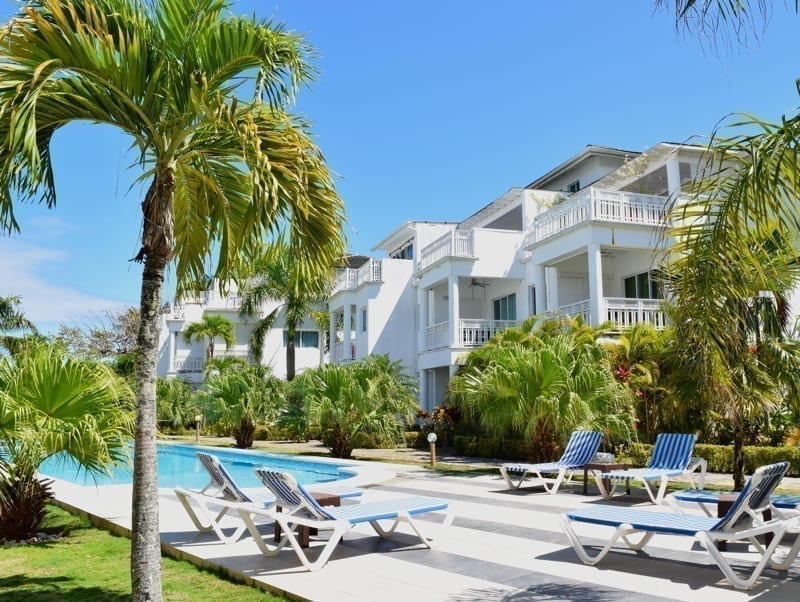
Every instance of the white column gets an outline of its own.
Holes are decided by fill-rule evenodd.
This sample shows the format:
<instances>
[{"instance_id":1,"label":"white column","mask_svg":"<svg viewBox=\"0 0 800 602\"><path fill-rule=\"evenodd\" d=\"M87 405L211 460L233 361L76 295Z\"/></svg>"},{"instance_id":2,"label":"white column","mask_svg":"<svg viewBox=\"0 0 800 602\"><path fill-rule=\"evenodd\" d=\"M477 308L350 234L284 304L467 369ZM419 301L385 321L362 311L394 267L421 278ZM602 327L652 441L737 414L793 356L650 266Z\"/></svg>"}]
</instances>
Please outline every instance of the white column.
<instances>
[{"instance_id":1,"label":"white column","mask_svg":"<svg viewBox=\"0 0 800 602\"><path fill-rule=\"evenodd\" d=\"M351 352L352 346L352 340L351 321L352 317L351 308L352 307L350 303L344 303L343 316L343 359L354 359Z\"/></svg>"},{"instance_id":2,"label":"white column","mask_svg":"<svg viewBox=\"0 0 800 602\"><path fill-rule=\"evenodd\" d=\"M337 319L336 321L337 312L330 308L329 313L329 339L328 343L329 349L329 362L334 364L334 350L337 338ZM324 353L324 346L321 345L321 364Z\"/></svg>"},{"instance_id":3,"label":"white column","mask_svg":"<svg viewBox=\"0 0 800 602\"><path fill-rule=\"evenodd\" d=\"M423 369L418 371L419 385L419 402L420 408L427 410L429 409L428 404L428 394L427 371Z\"/></svg>"},{"instance_id":4,"label":"white column","mask_svg":"<svg viewBox=\"0 0 800 602\"><path fill-rule=\"evenodd\" d=\"M559 300L558 279L558 268L553 266L546 267L546 310L558 310L560 304Z\"/></svg>"},{"instance_id":5,"label":"white column","mask_svg":"<svg viewBox=\"0 0 800 602\"><path fill-rule=\"evenodd\" d=\"M603 302L602 265L601 249L599 243L590 243L587 247L589 283L589 294L590 316L592 326L597 326L603 322L602 316Z\"/></svg>"},{"instance_id":6,"label":"white column","mask_svg":"<svg viewBox=\"0 0 800 602\"><path fill-rule=\"evenodd\" d=\"M533 278L536 312L538 314L543 314L547 309L545 266L541 264L537 264L533 266Z\"/></svg>"},{"instance_id":7,"label":"white column","mask_svg":"<svg viewBox=\"0 0 800 602\"><path fill-rule=\"evenodd\" d=\"M427 350L427 330L429 323L428 298L427 291L426 289L418 288L416 292L417 302L419 309L419 330L417 334L417 353Z\"/></svg>"},{"instance_id":8,"label":"white column","mask_svg":"<svg viewBox=\"0 0 800 602\"><path fill-rule=\"evenodd\" d=\"M173 372L175 369L174 363L176 352L176 346L175 342L177 333L172 331L173 330L168 330L168 372Z\"/></svg>"},{"instance_id":9,"label":"white column","mask_svg":"<svg viewBox=\"0 0 800 602\"><path fill-rule=\"evenodd\" d=\"M680 193L680 171L679 162L677 156L673 154L666 160L665 165L667 176L667 184L669 197L675 199Z\"/></svg>"},{"instance_id":10,"label":"white column","mask_svg":"<svg viewBox=\"0 0 800 602\"><path fill-rule=\"evenodd\" d=\"M459 312L459 294L458 277L451 274L448 278L448 288L449 298L448 302L449 314L449 330L450 346L453 347L459 346L460 339L459 332L459 323L460 319Z\"/></svg>"}]
</instances>

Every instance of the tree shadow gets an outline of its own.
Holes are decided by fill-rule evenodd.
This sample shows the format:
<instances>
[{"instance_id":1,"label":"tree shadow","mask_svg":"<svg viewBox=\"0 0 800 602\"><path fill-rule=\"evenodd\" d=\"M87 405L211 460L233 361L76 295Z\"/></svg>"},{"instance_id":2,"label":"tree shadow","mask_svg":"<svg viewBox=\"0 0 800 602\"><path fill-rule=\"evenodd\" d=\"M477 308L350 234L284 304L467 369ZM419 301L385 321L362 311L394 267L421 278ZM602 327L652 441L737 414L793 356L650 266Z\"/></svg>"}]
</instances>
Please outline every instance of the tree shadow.
<instances>
[{"instance_id":1,"label":"tree shadow","mask_svg":"<svg viewBox=\"0 0 800 602\"><path fill-rule=\"evenodd\" d=\"M15 602L22 600L37 602L66 601L73 600L83 602L87 600L101 600L111 602L129 601L131 596L110 590L96 587L85 587L72 585L73 580L68 577L61 576L53 577L35 577L24 574L19 574L8 577L0 577L0 602Z\"/></svg>"},{"instance_id":2,"label":"tree shadow","mask_svg":"<svg viewBox=\"0 0 800 602\"><path fill-rule=\"evenodd\" d=\"M467 589L449 598L454 602L519 602L557 600L580 600L584 602L605 602L629 596L631 592L610 590L596 585L589 585L557 583L544 583L529 586L517 591L511 591L499 588L473 589Z\"/></svg>"}]
</instances>

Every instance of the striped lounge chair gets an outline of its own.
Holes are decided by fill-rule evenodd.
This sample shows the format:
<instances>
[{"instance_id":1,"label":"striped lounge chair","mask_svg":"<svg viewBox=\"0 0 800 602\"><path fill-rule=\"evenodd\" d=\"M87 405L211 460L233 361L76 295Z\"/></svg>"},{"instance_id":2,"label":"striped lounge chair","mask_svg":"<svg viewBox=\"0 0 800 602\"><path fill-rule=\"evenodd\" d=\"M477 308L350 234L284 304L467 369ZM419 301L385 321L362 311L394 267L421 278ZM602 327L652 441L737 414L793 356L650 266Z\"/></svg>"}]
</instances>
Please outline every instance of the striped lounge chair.
<instances>
[{"instance_id":1,"label":"striped lounge chair","mask_svg":"<svg viewBox=\"0 0 800 602\"><path fill-rule=\"evenodd\" d=\"M196 457L209 475L209 482L200 490L192 490L179 487L175 488L176 497L183 506L196 528L201 532L213 531L221 541L227 544L237 542L247 529L247 524L240 522L231 535L225 535L221 525L222 518L232 509L245 505L256 507L268 507L274 504L276 500L272 494L266 491L258 500L254 500L243 491L217 456L202 452L196 452ZM362 492L358 489L332 488L325 490L342 498L361 496ZM211 505L221 508L218 512L210 509Z\"/></svg>"},{"instance_id":2,"label":"striped lounge chair","mask_svg":"<svg viewBox=\"0 0 800 602\"><path fill-rule=\"evenodd\" d=\"M610 499L619 484L623 482L629 484L631 480L640 480L653 503L660 504L664 499L668 482L673 476L688 475L694 487L702 489L704 485L707 463L704 459L692 456L697 436L693 434L661 433L657 437L650 457L645 467L611 471L606 473L595 474L597 485L604 499ZM699 471L698 484L694 482L693 475L695 471ZM651 486L654 481L660 485L655 493ZM610 490L605 484L611 483Z\"/></svg>"},{"instance_id":3,"label":"striped lounge chair","mask_svg":"<svg viewBox=\"0 0 800 602\"><path fill-rule=\"evenodd\" d=\"M547 493L556 494L562 482L570 482L575 471L591 461L595 456L601 444L602 433L595 431L588 431L576 430L572 434L560 459L554 462L534 464L518 463L514 464L508 463L501 465L500 471L509 489L519 488L529 474L536 475ZM549 488L544 476L545 474L556 475Z\"/></svg>"},{"instance_id":4,"label":"striped lounge chair","mask_svg":"<svg viewBox=\"0 0 800 602\"><path fill-rule=\"evenodd\" d=\"M560 517L561 524L578 556L585 564L594 565L604 558L618 540L622 539L629 548L639 551L657 534L681 535L693 537L702 544L734 588L751 589L768 563L774 570L787 570L800 550L800 537L796 540L782 560L775 557L776 550L787 530L796 524L797 519L776 518L766 521L762 518L763 512L769 505L770 495L789 468L787 461L758 468L728 512L721 518L651 511L627 507L600 506L567 512ZM743 541L752 544L760 556L755 566L743 577L741 555L736 558L738 574L715 544L721 541ZM577 523L614 527L615 531L606 545L598 553L590 554L572 527ZM771 534L771 543L763 546L756 537ZM642 535L638 541L632 541L631 536ZM630 562L635 562L635 557L630 557Z\"/></svg>"},{"instance_id":5,"label":"striped lounge chair","mask_svg":"<svg viewBox=\"0 0 800 602\"><path fill-rule=\"evenodd\" d=\"M453 520L446 500L423 497L407 497L375 502L356 503L337 507L321 507L311 494L288 473L257 468L256 474L277 499L277 505L283 509L279 512L274 508L256 508L251 505L238 506L237 510L263 554L270 557L275 556L288 545L293 549L303 566L312 572L325 566L344 534L357 525L368 522L381 537L390 537L401 523L407 523L422 543L430 549L429 540L424 536L413 517L424 513L446 511L443 524L448 525ZM294 531L302 527L309 527L332 532L314 561L311 560ZM281 527L282 539L275 545L270 545L265 537L261 536L253 520L254 516L264 516L274 519ZM386 529L379 521L392 521Z\"/></svg>"},{"instance_id":6,"label":"striped lounge chair","mask_svg":"<svg viewBox=\"0 0 800 602\"><path fill-rule=\"evenodd\" d=\"M720 496L724 494L732 495L737 493L715 490L693 489L686 489L667 495L666 500L677 512L683 513L686 505L698 506L709 517L716 516L716 512L712 512L708 506L718 504ZM798 516L800 512L800 495L780 494L772 494L769 498L771 509L776 515L784 517Z\"/></svg>"}]
</instances>

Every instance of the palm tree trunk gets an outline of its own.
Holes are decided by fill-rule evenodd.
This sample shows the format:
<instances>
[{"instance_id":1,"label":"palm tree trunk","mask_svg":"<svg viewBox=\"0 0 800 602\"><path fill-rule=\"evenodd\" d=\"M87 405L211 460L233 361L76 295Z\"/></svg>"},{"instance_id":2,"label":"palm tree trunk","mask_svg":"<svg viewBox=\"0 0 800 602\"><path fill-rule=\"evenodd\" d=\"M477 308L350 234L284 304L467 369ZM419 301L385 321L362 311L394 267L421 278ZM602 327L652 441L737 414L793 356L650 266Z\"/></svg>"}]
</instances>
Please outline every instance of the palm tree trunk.
<instances>
[{"instance_id":1,"label":"palm tree trunk","mask_svg":"<svg viewBox=\"0 0 800 602\"><path fill-rule=\"evenodd\" d=\"M135 458L133 479L131 573L133 600L161 601L159 506L157 477L156 418L156 396L155 392L159 313L166 261L147 256L143 272L141 294L141 322L137 341L138 345L136 368L136 432L134 454Z\"/></svg>"},{"instance_id":2,"label":"palm tree trunk","mask_svg":"<svg viewBox=\"0 0 800 602\"><path fill-rule=\"evenodd\" d=\"M154 177L142 206L143 214L142 249L139 254L144 258L140 306L140 326L137 341L136 386L136 434L135 438L132 504L132 528L131 567L132 597L134 602L162 602L161 558L156 436L157 425L156 410L156 374L159 319L165 268L171 255L174 240L173 231L172 201L174 193L174 170L169 165Z\"/></svg>"},{"instance_id":3,"label":"palm tree trunk","mask_svg":"<svg viewBox=\"0 0 800 602\"><path fill-rule=\"evenodd\" d=\"M733 460L733 469L734 491L741 491L744 485L745 465L744 448L744 441L745 435L743 426L741 420L737 418L734 421Z\"/></svg>"}]
</instances>

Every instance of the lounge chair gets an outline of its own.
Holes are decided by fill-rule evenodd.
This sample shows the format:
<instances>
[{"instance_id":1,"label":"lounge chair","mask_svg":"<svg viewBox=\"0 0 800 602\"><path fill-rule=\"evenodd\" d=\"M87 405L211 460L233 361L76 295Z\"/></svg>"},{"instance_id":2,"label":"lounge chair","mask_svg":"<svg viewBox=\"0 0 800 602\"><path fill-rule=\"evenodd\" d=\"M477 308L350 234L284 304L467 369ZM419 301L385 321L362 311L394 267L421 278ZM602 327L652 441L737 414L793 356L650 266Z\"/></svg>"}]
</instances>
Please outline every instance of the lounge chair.
<instances>
[{"instance_id":1,"label":"lounge chair","mask_svg":"<svg viewBox=\"0 0 800 602\"><path fill-rule=\"evenodd\" d=\"M575 471L591 461L599 448L603 434L596 431L586 431L576 430L572 434L560 459L554 462L533 464L519 463L514 464L508 463L501 465L500 471L509 489L520 487L529 473L538 477L546 492L550 494L556 494L562 482L570 482ZM549 488L543 474L555 474L556 476Z\"/></svg>"},{"instance_id":2,"label":"lounge chair","mask_svg":"<svg viewBox=\"0 0 800 602\"><path fill-rule=\"evenodd\" d=\"M692 456L697 436L693 434L661 433L657 437L650 457L645 467L612 471L594 475L597 485L604 499L610 499L619 484L623 482L629 484L631 480L640 480L653 503L658 505L663 501L670 478L687 474L694 487L703 489L707 464L705 459ZM659 481L658 491L654 493L651 485L651 481ZM693 473L699 471L698 483L694 482ZM605 486L608 482L612 484L610 490Z\"/></svg>"},{"instance_id":3,"label":"lounge chair","mask_svg":"<svg viewBox=\"0 0 800 602\"><path fill-rule=\"evenodd\" d=\"M693 489L685 489L671 494L666 497L666 501L679 513L684 513L684 507L689 504L696 505L709 517L717 515L708 506L718 504L720 496L726 494L732 496L739 493L715 490ZM772 494L769 499L771 508L778 516L787 518L798 515L800 511L800 495L780 494ZM736 500L731 497L731 502Z\"/></svg>"},{"instance_id":4,"label":"lounge chair","mask_svg":"<svg viewBox=\"0 0 800 602\"><path fill-rule=\"evenodd\" d=\"M412 517L424 513L448 510L448 500L423 497L408 497L376 502L355 503L338 507L321 507L311 494L288 473L257 468L256 473L264 484L277 497L277 505L282 507L281 512L273 508L258 508L251 505L242 505L236 508L262 553L268 557L276 556L288 543L295 552L304 567L311 571L319 570L324 567L343 535L357 525L367 521L381 537L390 537L401 523L407 523L422 543L430 549L430 544ZM311 561L297 537L295 530L304 527L315 528L320 531L332 531L315 561ZM282 535L280 542L273 546L259 532L253 520L253 516L263 516L274 519L281 527ZM447 511L443 524L448 525L452 520L452 514ZM379 523L383 520L392 521L387 529Z\"/></svg>"},{"instance_id":5,"label":"lounge chair","mask_svg":"<svg viewBox=\"0 0 800 602\"><path fill-rule=\"evenodd\" d=\"M217 456L202 452L196 452L196 456L209 475L210 481L200 490L192 490L179 487L175 488L175 494L198 530L202 532L213 531L221 541L227 544L236 542L246 531L247 525L241 522L231 535L225 535L219 522L229 511L241 505L247 505L257 507L268 507L275 503L275 497L267 491L260 500L254 500L241 489ZM355 489L332 488L328 491L340 497L355 497L361 495L362 491ZM217 512L210 510L210 505L222 508ZM193 501L197 509L192 506Z\"/></svg>"},{"instance_id":6,"label":"lounge chair","mask_svg":"<svg viewBox=\"0 0 800 602\"><path fill-rule=\"evenodd\" d=\"M782 561L773 558L777 548L787 530L796 523L796 519L776 519L764 521L761 514L769 504L769 497L790 466L787 461L759 468L753 475L729 511L720 519L701 516L649 511L626 507L600 506L568 512L560 517L561 524L577 554L584 563L594 565L604 558L618 540L622 539L629 548L637 551L642 549L655 534L685 535L693 537L703 545L733 586L742 589L751 589L767 564L777 570L786 570L797 555L800 544L799 537ZM741 577L734 571L729 562L715 544L720 541L745 541L751 543L760 554L760 559L749 575ZM588 552L573 529L573 523L598 524L617 528L606 545L594 555ZM764 547L755 537L771 533L773 540ZM630 537L636 534L643 534L639 541L631 541Z\"/></svg>"}]
</instances>

